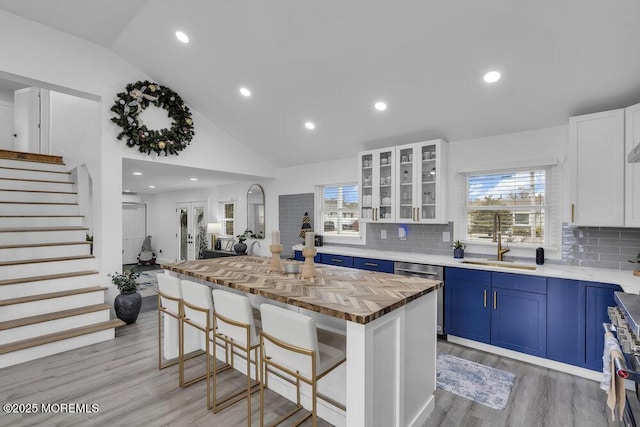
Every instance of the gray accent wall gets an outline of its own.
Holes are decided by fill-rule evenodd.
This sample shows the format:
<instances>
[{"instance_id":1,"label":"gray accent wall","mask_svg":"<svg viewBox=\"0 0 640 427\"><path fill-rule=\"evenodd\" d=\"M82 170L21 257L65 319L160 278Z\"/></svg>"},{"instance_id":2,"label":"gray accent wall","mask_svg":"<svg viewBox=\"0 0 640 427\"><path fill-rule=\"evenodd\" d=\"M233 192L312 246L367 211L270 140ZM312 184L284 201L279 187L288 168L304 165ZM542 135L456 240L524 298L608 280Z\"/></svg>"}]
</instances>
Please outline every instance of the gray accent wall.
<instances>
[{"instance_id":1,"label":"gray accent wall","mask_svg":"<svg viewBox=\"0 0 640 427\"><path fill-rule=\"evenodd\" d=\"M281 235L281 243L283 247L282 258L288 258L293 255L292 246L303 242L299 235L301 229L303 217L305 212L309 213L313 225L314 203L314 193L303 193L305 194L283 195L279 195L279 228Z\"/></svg>"}]
</instances>

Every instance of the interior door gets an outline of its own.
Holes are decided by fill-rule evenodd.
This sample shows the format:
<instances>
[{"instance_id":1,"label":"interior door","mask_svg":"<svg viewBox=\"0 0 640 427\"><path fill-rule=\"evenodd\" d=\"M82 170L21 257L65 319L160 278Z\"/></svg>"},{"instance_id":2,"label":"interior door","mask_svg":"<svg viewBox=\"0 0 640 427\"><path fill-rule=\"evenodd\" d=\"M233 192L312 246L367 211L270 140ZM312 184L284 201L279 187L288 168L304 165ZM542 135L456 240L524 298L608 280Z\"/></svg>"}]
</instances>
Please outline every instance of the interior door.
<instances>
[{"instance_id":1,"label":"interior door","mask_svg":"<svg viewBox=\"0 0 640 427\"><path fill-rule=\"evenodd\" d=\"M200 201L198 202L190 202L178 203L176 208L177 220L177 260L180 261L190 261L198 259L202 249L206 249L206 243L207 239L206 230L207 225L206 216L205 202Z\"/></svg>"},{"instance_id":2,"label":"interior door","mask_svg":"<svg viewBox=\"0 0 640 427\"><path fill-rule=\"evenodd\" d=\"M14 120L15 150L23 152L37 153L41 153L41 113L40 88L31 87L18 90L14 92Z\"/></svg>"},{"instance_id":3,"label":"interior door","mask_svg":"<svg viewBox=\"0 0 640 427\"><path fill-rule=\"evenodd\" d=\"M146 204L130 203L123 203L122 207L123 213L122 220L123 240L122 264L128 264L137 263L137 258L141 250L146 234Z\"/></svg>"}]
</instances>

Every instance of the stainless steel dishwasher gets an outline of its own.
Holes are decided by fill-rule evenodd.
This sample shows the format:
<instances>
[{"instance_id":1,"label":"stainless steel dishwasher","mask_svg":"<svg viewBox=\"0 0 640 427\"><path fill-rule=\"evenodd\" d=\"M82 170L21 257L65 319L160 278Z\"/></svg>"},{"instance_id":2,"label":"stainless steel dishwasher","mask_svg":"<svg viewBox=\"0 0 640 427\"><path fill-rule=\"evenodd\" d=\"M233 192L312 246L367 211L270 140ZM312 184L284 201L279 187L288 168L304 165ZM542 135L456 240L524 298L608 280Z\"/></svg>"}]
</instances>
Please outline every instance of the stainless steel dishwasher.
<instances>
[{"instance_id":1,"label":"stainless steel dishwasher","mask_svg":"<svg viewBox=\"0 0 640 427\"><path fill-rule=\"evenodd\" d=\"M440 266L401 262L394 262L394 273L400 275L414 277L420 277L430 279L442 280L444 283L444 268ZM443 313L444 287L442 287L437 290L437 334L442 335L444 334Z\"/></svg>"}]
</instances>

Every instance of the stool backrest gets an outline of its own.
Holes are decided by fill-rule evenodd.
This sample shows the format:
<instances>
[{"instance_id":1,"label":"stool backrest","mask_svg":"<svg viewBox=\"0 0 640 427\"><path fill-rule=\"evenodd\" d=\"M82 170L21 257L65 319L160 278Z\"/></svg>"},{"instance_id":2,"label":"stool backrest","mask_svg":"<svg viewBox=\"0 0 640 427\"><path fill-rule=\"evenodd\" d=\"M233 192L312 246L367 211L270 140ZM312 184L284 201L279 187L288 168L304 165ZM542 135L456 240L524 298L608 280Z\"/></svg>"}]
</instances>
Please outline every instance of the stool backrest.
<instances>
[{"instance_id":1,"label":"stool backrest","mask_svg":"<svg viewBox=\"0 0 640 427\"><path fill-rule=\"evenodd\" d=\"M181 282L177 277L171 276L165 273L157 274L158 288L161 293L177 299L182 299ZM179 303L175 301L166 298L161 295L160 298L162 307L177 314L179 313Z\"/></svg>"},{"instance_id":2,"label":"stool backrest","mask_svg":"<svg viewBox=\"0 0 640 427\"><path fill-rule=\"evenodd\" d=\"M219 333L223 334L231 338L239 344L244 346L257 344L258 338L256 331L253 313L249 300L246 296L237 294L222 290L214 289L212 294L217 314L234 321L250 325L250 329L249 336L250 342L246 344L246 329L223 321L217 317L216 323Z\"/></svg>"},{"instance_id":3,"label":"stool backrest","mask_svg":"<svg viewBox=\"0 0 640 427\"><path fill-rule=\"evenodd\" d=\"M259 307L261 311L262 331L287 344L309 350L314 351L316 355L316 367L320 362L319 357L317 332L315 321L308 316L269 304L263 304ZM265 339L264 344L265 356L271 357L274 361L311 379L311 360L309 356L294 352L275 345Z\"/></svg>"},{"instance_id":4,"label":"stool backrest","mask_svg":"<svg viewBox=\"0 0 640 427\"><path fill-rule=\"evenodd\" d=\"M183 299L184 302L202 309L209 309L209 326L213 328L213 318L214 306L212 298L211 290L208 286L188 280L182 280L181 282ZM192 309L185 304L184 307L184 313L185 317L205 328L207 325L206 320L206 316L204 312Z\"/></svg>"}]
</instances>

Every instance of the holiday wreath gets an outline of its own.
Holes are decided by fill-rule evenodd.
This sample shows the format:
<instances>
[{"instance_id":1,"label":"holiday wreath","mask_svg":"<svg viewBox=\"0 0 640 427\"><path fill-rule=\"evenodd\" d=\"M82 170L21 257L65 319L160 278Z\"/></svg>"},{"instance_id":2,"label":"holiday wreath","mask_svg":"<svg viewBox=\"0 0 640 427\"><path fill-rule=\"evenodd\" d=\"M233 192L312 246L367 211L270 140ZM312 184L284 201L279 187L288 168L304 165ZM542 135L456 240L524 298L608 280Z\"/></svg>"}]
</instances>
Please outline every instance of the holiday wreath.
<instances>
[{"instance_id":1,"label":"holiday wreath","mask_svg":"<svg viewBox=\"0 0 640 427\"><path fill-rule=\"evenodd\" d=\"M179 95L167 87L147 81L139 81L127 85L125 92L118 93L115 104L111 107L111 111L119 115L110 119L123 129L117 137L120 141L125 137L127 146L131 147L138 146L139 151L149 154L154 151L159 155L163 153L167 155L172 154L178 155L190 142L194 134L193 123L190 110L184 103ZM139 117L140 113L150 105L148 104L167 110L169 117L172 121L171 127L157 130L148 128Z\"/></svg>"}]
</instances>

